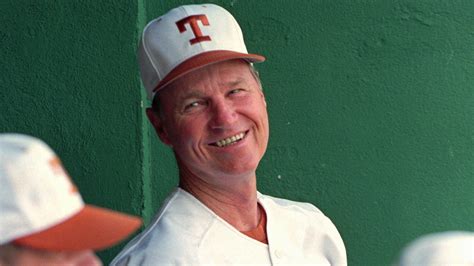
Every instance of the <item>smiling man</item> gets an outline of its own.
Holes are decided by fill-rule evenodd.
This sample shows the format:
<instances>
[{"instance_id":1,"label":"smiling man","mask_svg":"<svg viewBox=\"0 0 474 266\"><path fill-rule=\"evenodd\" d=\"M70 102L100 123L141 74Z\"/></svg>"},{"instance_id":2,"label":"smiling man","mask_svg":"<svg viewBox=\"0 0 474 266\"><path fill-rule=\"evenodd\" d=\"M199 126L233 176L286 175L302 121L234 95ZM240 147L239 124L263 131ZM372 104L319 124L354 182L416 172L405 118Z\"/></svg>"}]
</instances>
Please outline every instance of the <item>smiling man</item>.
<instances>
[{"instance_id":1,"label":"smiling man","mask_svg":"<svg viewBox=\"0 0 474 266\"><path fill-rule=\"evenodd\" d=\"M208 4L181 6L150 22L144 29L138 53L142 81L153 103L147 114L161 141L173 149L179 169L179 187L172 193L148 228L127 245L123 251L113 260L112 265L149 265L172 264L181 265L290 264L347 265L344 243L333 223L313 205L275 198L257 192L256 181L256 169L266 150L269 136L268 118L265 99L259 78L251 63L265 61L263 56L247 53L240 27L231 14L219 6Z\"/></svg>"}]
</instances>

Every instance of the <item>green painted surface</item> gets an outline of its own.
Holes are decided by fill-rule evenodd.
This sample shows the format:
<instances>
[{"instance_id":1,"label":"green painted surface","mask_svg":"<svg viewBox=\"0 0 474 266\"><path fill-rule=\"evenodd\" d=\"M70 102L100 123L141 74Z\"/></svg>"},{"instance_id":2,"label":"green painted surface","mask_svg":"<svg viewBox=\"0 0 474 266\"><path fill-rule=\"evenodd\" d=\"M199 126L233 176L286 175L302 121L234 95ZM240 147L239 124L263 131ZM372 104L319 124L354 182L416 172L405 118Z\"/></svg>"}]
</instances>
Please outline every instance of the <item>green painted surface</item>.
<instances>
[{"instance_id":1,"label":"green painted surface","mask_svg":"<svg viewBox=\"0 0 474 266\"><path fill-rule=\"evenodd\" d=\"M350 265L387 265L396 259L402 246L421 234L445 230L474 230L474 40L474 2L467 0L451 2L436 0L404 1L239 1L209 1L222 5L235 15L243 28L249 51L266 55L267 61L259 66L269 106L271 133L269 147L258 171L259 191L277 196L314 203L335 222L346 244ZM172 153L157 140L143 113L143 107L149 104L141 90L135 56L139 34L146 22L173 7L191 1L91 1L8 1L0 2L0 44L2 48L0 70L0 131L28 133L45 139L58 153L88 202L143 216L148 223L167 194L177 183L176 168ZM121 247L117 247L99 254L107 263Z\"/></svg>"},{"instance_id":2,"label":"green painted surface","mask_svg":"<svg viewBox=\"0 0 474 266\"><path fill-rule=\"evenodd\" d=\"M22 132L42 138L56 150L78 187L86 202L92 203L139 215L143 204L142 177L143 156L141 151L143 134L139 123L142 113L134 49L137 41L137 6L127 1L31 1L0 1L0 42L1 48L0 73L0 132ZM101 255L111 257L117 250Z\"/></svg>"}]
</instances>

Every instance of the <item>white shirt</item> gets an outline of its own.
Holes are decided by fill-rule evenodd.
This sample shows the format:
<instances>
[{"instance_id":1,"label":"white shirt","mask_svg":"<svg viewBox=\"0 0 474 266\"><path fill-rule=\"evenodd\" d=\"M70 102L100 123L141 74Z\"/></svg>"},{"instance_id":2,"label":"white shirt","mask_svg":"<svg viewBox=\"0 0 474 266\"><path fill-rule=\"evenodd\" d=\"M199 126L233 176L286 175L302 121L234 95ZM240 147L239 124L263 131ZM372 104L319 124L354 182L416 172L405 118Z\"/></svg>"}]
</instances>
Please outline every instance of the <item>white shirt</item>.
<instances>
[{"instance_id":1,"label":"white shirt","mask_svg":"<svg viewBox=\"0 0 474 266\"><path fill-rule=\"evenodd\" d=\"M148 227L131 241L127 245L111 263L111 265L258 265L347 265L346 252L343 242L335 226L321 211L311 204L291 201L272 197L258 193L258 201L265 210L267 218L267 231L268 245L247 236L240 232L218 216L193 196L178 187L168 198L160 211Z\"/></svg>"}]
</instances>

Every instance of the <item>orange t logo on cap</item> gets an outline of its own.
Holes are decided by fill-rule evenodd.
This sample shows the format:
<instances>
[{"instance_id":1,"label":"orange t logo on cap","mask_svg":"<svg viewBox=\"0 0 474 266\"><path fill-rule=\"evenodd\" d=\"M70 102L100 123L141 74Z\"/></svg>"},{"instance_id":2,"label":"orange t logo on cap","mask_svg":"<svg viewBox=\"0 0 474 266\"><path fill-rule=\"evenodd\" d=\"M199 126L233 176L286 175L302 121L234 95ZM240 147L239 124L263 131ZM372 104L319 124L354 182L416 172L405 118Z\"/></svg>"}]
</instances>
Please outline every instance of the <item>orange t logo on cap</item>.
<instances>
[{"instance_id":1,"label":"orange t logo on cap","mask_svg":"<svg viewBox=\"0 0 474 266\"><path fill-rule=\"evenodd\" d=\"M210 36L204 35L203 34L199 26L198 25L198 20L202 22L203 25L208 26L210 25L208 19L205 15L193 15L182 19L176 22L176 24L181 34L182 33L186 31L186 29L185 25L188 24L190 25L192 30L195 37L196 38L190 39L191 46L192 45L200 42L207 41L211 41L211 40Z\"/></svg>"},{"instance_id":2,"label":"orange t logo on cap","mask_svg":"<svg viewBox=\"0 0 474 266\"><path fill-rule=\"evenodd\" d=\"M53 171L56 175L62 175L66 176L69 180L71 186L70 191L72 193L78 192L78 190L71 180L70 176L67 174L63 167L59 158L57 157L53 157L49 162L50 165Z\"/></svg>"}]
</instances>

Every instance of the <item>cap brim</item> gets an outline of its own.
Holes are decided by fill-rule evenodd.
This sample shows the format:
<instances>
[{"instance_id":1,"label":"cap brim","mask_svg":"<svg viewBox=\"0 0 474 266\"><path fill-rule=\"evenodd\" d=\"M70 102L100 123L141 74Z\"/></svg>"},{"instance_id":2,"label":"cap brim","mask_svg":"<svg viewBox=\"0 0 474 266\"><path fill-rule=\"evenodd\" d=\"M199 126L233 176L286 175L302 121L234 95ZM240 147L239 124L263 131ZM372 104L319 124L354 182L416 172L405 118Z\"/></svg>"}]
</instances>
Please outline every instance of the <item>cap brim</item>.
<instances>
[{"instance_id":1,"label":"cap brim","mask_svg":"<svg viewBox=\"0 0 474 266\"><path fill-rule=\"evenodd\" d=\"M63 222L40 232L19 238L14 241L15 244L26 246L34 248L55 251L74 251L90 249L95 250L100 250L113 245L124 239L138 228L141 224L141 219L137 217L128 215L102 208L89 205L86 205L80 212Z\"/></svg>"},{"instance_id":2,"label":"cap brim","mask_svg":"<svg viewBox=\"0 0 474 266\"><path fill-rule=\"evenodd\" d=\"M240 53L231 51L223 50L219 50L215 51L211 51L199 54L195 56L188 59L176 67L167 75L161 80L153 91L155 93L176 79L185 74L191 71L207 65L228 60L235 59L243 59L249 62L261 62L265 61L265 57L256 54L252 54Z\"/></svg>"}]
</instances>

